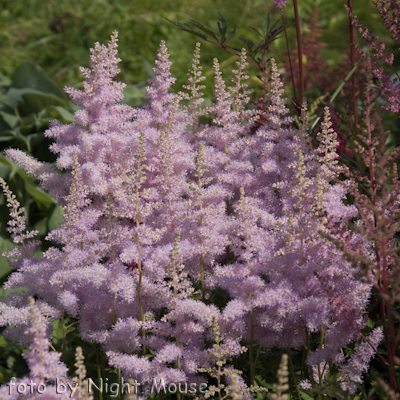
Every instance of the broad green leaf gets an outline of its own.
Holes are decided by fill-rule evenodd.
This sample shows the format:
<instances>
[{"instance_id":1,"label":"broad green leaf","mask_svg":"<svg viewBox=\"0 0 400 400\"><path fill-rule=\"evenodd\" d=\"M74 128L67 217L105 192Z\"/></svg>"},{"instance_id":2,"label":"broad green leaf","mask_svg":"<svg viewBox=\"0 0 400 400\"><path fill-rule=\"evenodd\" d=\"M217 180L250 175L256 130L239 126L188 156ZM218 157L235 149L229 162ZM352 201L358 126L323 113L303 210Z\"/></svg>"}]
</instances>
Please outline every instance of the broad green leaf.
<instances>
[{"instance_id":1,"label":"broad green leaf","mask_svg":"<svg viewBox=\"0 0 400 400\"><path fill-rule=\"evenodd\" d=\"M54 209L48 222L48 230L50 231L56 229L58 229L61 223L64 222L63 214L63 210L60 206L56 205L55 205Z\"/></svg>"},{"instance_id":2,"label":"broad green leaf","mask_svg":"<svg viewBox=\"0 0 400 400\"><path fill-rule=\"evenodd\" d=\"M260 386L265 387L269 389L274 389L272 384L267 383L265 379L260 376L262 375L256 375L255 378L255 382Z\"/></svg>"},{"instance_id":3,"label":"broad green leaf","mask_svg":"<svg viewBox=\"0 0 400 400\"><path fill-rule=\"evenodd\" d=\"M146 96L144 85L130 85L126 86L124 90L123 89L124 98L123 102L134 107L139 107L145 102Z\"/></svg>"},{"instance_id":4,"label":"broad green leaf","mask_svg":"<svg viewBox=\"0 0 400 400\"><path fill-rule=\"evenodd\" d=\"M59 98L64 99L66 98L64 92L55 84L50 80L43 69L38 65L30 61L23 61L14 71L11 77L11 86L18 89L28 88L35 89L44 93L51 94Z\"/></svg>"},{"instance_id":5,"label":"broad green leaf","mask_svg":"<svg viewBox=\"0 0 400 400\"><path fill-rule=\"evenodd\" d=\"M10 174L9 179L11 179L17 174L20 169L20 168L17 164L13 162L3 155L0 155L0 164L4 165L10 168Z\"/></svg>"},{"instance_id":6,"label":"broad green leaf","mask_svg":"<svg viewBox=\"0 0 400 400\"><path fill-rule=\"evenodd\" d=\"M8 176L11 170L11 168L9 166L5 165L2 163L0 163L0 177L5 178Z\"/></svg>"},{"instance_id":7,"label":"broad green leaf","mask_svg":"<svg viewBox=\"0 0 400 400\"><path fill-rule=\"evenodd\" d=\"M10 239L0 236L0 279L1 279L7 276L10 272L14 270L9 264L7 258L2 256L2 254L6 251L13 249L16 245ZM2 286L1 284L0 287Z\"/></svg>"},{"instance_id":8,"label":"broad green leaf","mask_svg":"<svg viewBox=\"0 0 400 400\"><path fill-rule=\"evenodd\" d=\"M7 87L11 85L11 80L0 72L0 87Z\"/></svg>"},{"instance_id":9,"label":"broad green leaf","mask_svg":"<svg viewBox=\"0 0 400 400\"><path fill-rule=\"evenodd\" d=\"M10 102L13 106L17 108L21 116L27 116L32 113L38 113L46 107L51 105L56 106L60 106L66 108L68 104L64 100L54 95L38 91L34 89L17 89L11 88L8 92Z\"/></svg>"},{"instance_id":10,"label":"broad green leaf","mask_svg":"<svg viewBox=\"0 0 400 400\"><path fill-rule=\"evenodd\" d=\"M39 232L38 235L45 235L48 231L48 218L46 217L44 218L43 218L37 222L35 224L33 228Z\"/></svg>"},{"instance_id":11,"label":"broad green leaf","mask_svg":"<svg viewBox=\"0 0 400 400\"><path fill-rule=\"evenodd\" d=\"M299 388L299 392L303 400L314 400L314 398L309 395L301 390Z\"/></svg>"},{"instance_id":12,"label":"broad green leaf","mask_svg":"<svg viewBox=\"0 0 400 400\"><path fill-rule=\"evenodd\" d=\"M45 139L44 135L40 132L41 133L34 133L26 136L27 149L29 153L31 153L33 148L35 147Z\"/></svg>"},{"instance_id":13,"label":"broad green leaf","mask_svg":"<svg viewBox=\"0 0 400 400\"><path fill-rule=\"evenodd\" d=\"M42 209L44 205L46 208L50 207L55 203L51 196L41 189L36 185L32 182L26 179L25 183L25 187L27 191L34 199L40 210L41 209Z\"/></svg>"},{"instance_id":14,"label":"broad green leaf","mask_svg":"<svg viewBox=\"0 0 400 400\"><path fill-rule=\"evenodd\" d=\"M48 106L39 113L39 117L41 120L46 119L56 119L65 124L67 124L75 122L75 119L73 114L63 107L59 106L49 105L51 106Z\"/></svg>"},{"instance_id":15,"label":"broad green leaf","mask_svg":"<svg viewBox=\"0 0 400 400\"><path fill-rule=\"evenodd\" d=\"M4 142L8 141L15 140L15 136L11 130L6 130L8 131L2 131L0 135L0 142Z\"/></svg>"},{"instance_id":16,"label":"broad green leaf","mask_svg":"<svg viewBox=\"0 0 400 400\"><path fill-rule=\"evenodd\" d=\"M369 319L368 318L367 325L369 328L374 328L375 326L375 322L373 320Z\"/></svg>"},{"instance_id":17,"label":"broad green leaf","mask_svg":"<svg viewBox=\"0 0 400 400\"><path fill-rule=\"evenodd\" d=\"M16 115L0 111L0 130L1 128L1 120L3 120L8 126L8 127L12 129L16 127L19 121L19 119Z\"/></svg>"},{"instance_id":18,"label":"broad green leaf","mask_svg":"<svg viewBox=\"0 0 400 400\"><path fill-rule=\"evenodd\" d=\"M20 132L19 128L12 130L3 131L0 136L0 141L4 141L2 139L5 141L12 140L17 141L18 146L20 146L24 148L27 148L28 144L25 137Z\"/></svg>"},{"instance_id":19,"label":"broad green leaf","mask_svg":"<svg viewBox=\"0 0 400 400\"><path fill-rule=\"evenodd\" d=\"M12 113L13 111L13 110L10 104L7 94L4 92L5 93L0 93L0 109L5 112Z\"/></svg>"},{"instance_id":20,"label":"broad green leaf","mask_svg":"<svg viewBox=\"0 0 400 400\"><path fill-rule=\"evenodd\" d=\"M147 73L149 78L154 78L155 76L155 75L152 64L147 60L145 60L147 59L143 60L143 64L145 69Z\"/></svg>"}]
</instances>

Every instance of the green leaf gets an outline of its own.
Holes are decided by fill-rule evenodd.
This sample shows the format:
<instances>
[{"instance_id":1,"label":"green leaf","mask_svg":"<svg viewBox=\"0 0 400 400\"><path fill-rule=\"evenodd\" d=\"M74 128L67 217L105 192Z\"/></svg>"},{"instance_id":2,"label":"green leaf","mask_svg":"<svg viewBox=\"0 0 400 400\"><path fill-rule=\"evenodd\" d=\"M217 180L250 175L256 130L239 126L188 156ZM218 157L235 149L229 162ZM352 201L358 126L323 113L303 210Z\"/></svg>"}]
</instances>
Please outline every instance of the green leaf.
<instances>
[{"instance_id":1,"label":"green leaf","mask_svg":"<svg viewBox=\"0 0 400 400\"><path fill-rule=\"evenodd\" d=\"M180 29L190 33L201 38L205 40L207 40L207 37L204 35L198 32L194 31L192 27L189 24L176 22L170 20L166 18L168 21L180 28Z\"/></svg>"},{"instance_id":2,"label":"green leaf","mask_svg":"<svg viewBox=\"0 0 400 400\"><path fill-rule=\"evenodd\" d=\"M50 231L59 228L60 224L63 222L64 222L63 214L63 210L60 206L56 205L55 205L54 209L49 219L48 224L48 230Z\"/></svg>"},{"instance_id":3,"label":"green leaf","mask_svg":"<svg viewBox=\"0 0 400 400\"><path fill-rule=\"evenodd\" d=\"M39 133L34 133L26 136L26 140L28 152L31 153L33 148L37 147L38 144L42 142L45 138L42 132Z\"/></svg>"},{"instance_id":4,"label":"green leaf","mask_svg":"<svg viewBox=\"0 0 400 400\"><path fill-rule=\"evenodd\" d=\"M8 179L12 179L18 172L20 169L20 168L17 164L13 162L3 155L0 155L0 163L6 166L10 169L10 175Z\"/></svg>"},{"instance_id":5,"label":"green leaf","mask_svg":"<svg viewBox=\"0 0 400 400\"><path fill-rule=\"evenodd\" d=\"M0 142L5 142L15 140L15 136L13 131L12 130L8 130L6 131L2 131L0 137Z\"/></svg>"},{"instance_id":6,"label":"green leaf","mask_svg":"<svg viewBox=\"0 0 400 400\"><path fill-rule=\"evenodd\" d=\"M335 99L340 92L343 87L347 82L356 70L360 64L363 59L362 57L355 66L341 83L329 100L329 102L325 106L329 106ZM323 110L318 117L315 120L311 126L309 130L309 133L311 133L315 127L316 127L321 118L323 114Z\"/></svg>"},{"instance_id":7,"label":"green leaf","mask_svg":"<svg viewBox=\"0 0 400 400\"><path fill-rule=\"evenodd\" d=\"M205 27L200 23L194 20L190 20L191 23L200 29L207 34L211 36L216 40L218 41L218 38L216 34L210 29Z\"/></svg>"},{"instance_id":8,"label":"green leaf","mask_svg":"<svg viewBox=\"0 0 400 400\"><path fill-rule=\"evenodd\" d=\"M263 35L256 29L252 27L249 28L254 32L254 33L262 38L264 38L264 35Z\"/></svg>"},{"instance_id":9,"label":"green leaf","mask_svg":"<svg viewBox=\"0 0 400 400\"><path fill-rule=\"evenodd\" d=\"M145 102L146 96L145 90L143 84L138 84L136 85L129 85L125 87L123 91L124 99L124 103L130 105L134 107L139 107Z\"/></svg>"},{"instance_id":10,"label":"green leaf","mask_svg":"<svg viewBox=\"0 0 400 400\"><path fill-rule=\"evenodd\" d=\"M268 13L264 19L262 23L262 27L265 34L267 35L270 29L270 12L268 12Z\"/></svg>"},{"instance_id":11,"label":"green leaf","mask_svg":"<svg viewBox=\"0 0 400 400\"><path fill-rule=\"evenodd\" d=\"M375 326L375 322L373 320L369 319L368 318L367 325L369 328L374 328Z\"/></svg>"},{"instance_id":12,"label":"green leaf","mask_svg":"<svg viewBox=\"0 0 400 400\"><path fill-rule=\"evenodd\" d=\"M147 73L149 78L154 78L155 76L155 75L152 64L147 60L145 59L144 58L143 63L144 67Z\"/></svg>"},{"instance_id":13,"label":"green leaf","mask_svg":"<svg viewBox=\"0 0 400 400\"><path fill-rule=\"evenodd\" d=\"M34 199L40 210L44 207L43 206L47 208L51 207L55 202L51 197L50 195L45 192L32 182L26 179L25 183L25 187L27 191Z\"/></svg>"},{"instance_id":14,"label":"green leaf","mask_svg":"<svg viewBox=\"0 0 400 400\"><path fill-rule=\"evenodd\" d=\"M75 122L75 119L73 114L63 107L59 106L50 105L45 108L39 113L39 117L41 120L56 119L65 124L67 124Z\"/></svg>"},{"instance_id":15,"label":"green leaf","mask_svg":"<svg viewBox=\"0 0 400 400\"><path fill-rule=\"evenodd\" d=\"M1 281L0 282L3 283L6 279L9 274L14 270L9 264L7 258L2 256L3 253L12 249L16 246L15 245L10 239L3 238L5 237L0 236L0 277ZM0 287L2 287L1 283Z\"/></svg>"},{"instance_id":16,"label":"green leaf","mask_svg":"<svg viewBox=\"0 0 400 400\"><path fill-rule=\"evenodd\" d=\"M249 39L241 38L239 37L238 39L242 41L243 43L244 41L245 46L246 46L249 53L252 54L254 46L255 46L255 43L253 42Z\"/></svg>"},{"instance_id":17,"label":"green leaf","mask_svg":"<svg viewBox=\"0 0 400 400\"><path fill-rule=\"evenodd\" d=\"M21 133L19 128L16 128L18 129L4 131L2 132L0 137L0 141L3 141L2 139L4 138L4 142L5 141L12 140L16 141L18 146L20 146L23 148L27 148L28 144L26 138Z\"/></svg>"},{"instance_id":18,"label":"green leaf","mask_svg":"<svg viewBox=\"0 0 400 400\"><path fill-rule=\"evenodd\" d=\"M218 10L218 27L222 38L221 38L221 43L225 42L222 39L223 37L224 39L227 29L227 24L225 19L221 14Z\"/></svg>"},{"instance_id":19,"label":"green leaf","mask_svg":"<svg viewBox=\"0 0 400 400\"><path fill-rule=\"evenodd\" d=\"M56 106L60 106L66 108L68 104L64 100L52 94L41 92L35 89L19 89L11 88L8 92L9 99L12 106L16 107L21 116L27 116L33 113L38 113L46 107L51 105Z\"/></svg>"},{"instance_id":20,"label":"green leaf","mask_svg":"<svg viewBox=\"0 0 400 400\"><path fill-rule=\"evenodd\" d=\"M269 389L274 389L273 385L268 383L267 383L265 379L260 376L262 375L256 375L255 377L255 381L259 386L268 388Z\"/></svg>"},{"instance_id":21,"label":"green leaf","mask_svg":"<svg viewBox=\"0 0 400 400\"><path fill-rule=\"evenodd\" d=\"M8 125L8 127L12 129L16 127L19 121L19 118L13 114L5 113L7 112L0 111L0 115L2 120Z\"/></svg>"},{"instance_id":22,"label":"green leaf","mask_svg":"<svg viewBox=\"0 0 400 400\"><path fill-rule=\"evenodd\" d=\"M30 61L23 61L14 71L11 77L11 86L18 89L30 88L49 94L51 94L59 98L64 99L66 98L64 92L55 84L50 80L43 69L38 65Z\"/></svg>"},{"instance_id":23,"label":"green leaf","mask_svg":"<svg viewBox=\"0 0 400 400\"><path fill-rule=\"evenodd\" d=\"M312 397L306 393L299 389L299 392L302 398L302 399L307 400L314 400L314 397Z\"/></svg>"},{"instance_id":24,"label":"green leaf","mask_svg":"<svg viewBox=\"0 0 400 400\"><path fill-rule=\"evenodd\" d=\"M227 38L225 43L228 43L234 36L236 32L236 28L234 28L229 34ZM240 48L239 51L241 51Z\"/></svg>"}]
</instances>

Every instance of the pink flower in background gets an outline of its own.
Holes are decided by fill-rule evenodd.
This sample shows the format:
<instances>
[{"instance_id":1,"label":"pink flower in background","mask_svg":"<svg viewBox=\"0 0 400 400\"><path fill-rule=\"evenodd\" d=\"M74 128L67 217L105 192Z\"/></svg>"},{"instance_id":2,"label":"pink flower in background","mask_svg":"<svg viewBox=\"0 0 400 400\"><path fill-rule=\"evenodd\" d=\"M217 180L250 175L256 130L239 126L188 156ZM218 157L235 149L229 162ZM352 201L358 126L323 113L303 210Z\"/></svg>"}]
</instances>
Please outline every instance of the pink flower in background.
<instances>
[{"instance_id":1,"label":"pink flower in background","mask_svg":"<svg viewBox=\"0 0 400 400\"><path fill-rule=\"evenodd\" d=\"M277 8L281 9L285 7L286 5L286 0L274 0L274 6Z\"/></svg>"}]
</instances>

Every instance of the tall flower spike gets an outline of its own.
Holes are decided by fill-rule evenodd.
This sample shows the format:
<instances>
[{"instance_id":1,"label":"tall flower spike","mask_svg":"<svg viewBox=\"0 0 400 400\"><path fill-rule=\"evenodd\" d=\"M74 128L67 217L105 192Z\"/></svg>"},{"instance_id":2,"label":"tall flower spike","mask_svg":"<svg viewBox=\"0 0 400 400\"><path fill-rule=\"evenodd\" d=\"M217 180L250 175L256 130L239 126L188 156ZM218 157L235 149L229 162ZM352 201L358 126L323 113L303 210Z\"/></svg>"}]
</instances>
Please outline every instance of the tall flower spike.
<instances>
[{"instance_id":1,"label":"tall flower spike","mask_svg":"<svg viewBox=\"0 0 400 400\"><path fill-rule=\"evenodd\" d=\"M7 224L11 226L7 230L12 236L13 242L16 244L23 244L26 239L32 238L38 234L38 231L34 231L26 232L26 219L24 214L25 210L20 204L16 198L16 196L12 193L4 179L0 177L0 184L7 199L7 205L10 209L10 213L11 219Z\"/></svg>"},{"instance_id":2,"label":"tall flower spike","mask_svg":"<svg viewBox=\"0 0 400 400\"><path fill-rule=\"evenodd\" d=\"M192 62L192 69L189 69L188 75L187 73L189 85L183 85L183 88L191 92L190 96L186 93L180 93L184 99L189 101L189 105L186 107L189 113L194 120L198 116L202 114L198 109L203 102L204 101L203 96L204 95L201 90L205 89L205 85L198 85L207 78L202 75L202 66L200 66L200 43L196 43L196 47L194 51Z\"/></svg>"},{"instance_id":3,"label":"tall flower spike","mask_svg":"<svg viewBox=\"0 0 400 400\"><path fill-rule=\"evenodd\" d=\"M214 57L213 63L213 67L215 75L214 80L214 94L216 102L214 109L216 116L213 122L217 124L222 126L227 123L227 117L231 108L232 98L230 93L226 90L226 86L221 74L220 66L218 60Z\"/></svg>"},{"instance_id":4,"label":"tall flower spike","mask_svg":"<svg viewBox=\"0 0 400 400\"><path fill-rule=\"evenodd\" d=\"M253 89L247 90L248 85L242 81L244 81L249 79L248 71L245 70L249 65L247 61L247 51L243 48L240 55L239 60L235 63L237 69L232 70L234 77L229 79L234 83L234 86L227 89L231 92L234 98L233 102L235 111L237 112L241 111L250 100L250 94L254 91Z\"/></svg>"},{"instance_id":5,"label":"tall flower spike","mask_svg":"<svg viewBox=\"0 0 400 400\"><path fill-rule=\"evenodd\" d=\"M317 140L319 141L319 145L318 152L320 153L319 160L322 163L327 167L330 168L338 163L338 154L335 152L339 144L336 133L332 127L332 123L331 121L329 107L325 107L324 112L324 116L322 124L322 131L317 133Z\"/></svg>"},{"instance_id":6,"label":"tall flower spike","mask_svg":"<svg viewBox=\"0 0 400 400\"><path fill-rule=\"evenodd\" d=\"M284 93L283 84L280 78L280 74L278 73L278 69L274 58L271 58L271 65L272 79L270 83L271 87L268 97L270 104L267 109L267 115L268 121L272 129L280 130L282 125L290 125L293 121L293 117L286 117L289 112L285 105L286 102L284 98L282 97Z\"/></svg>"},{"instance_id":7,"label":"tall flower spike","mask_svg":"<svg viewBox=\"0 0 400 400\"><path fill-rule=\"evenodd\" d=\"M184 267L180 246L180 241L181 239L180 232L177 232L175 240L172 249L170 253L170 264L167 270L167 276L172 279L172 282L165 282L166 285L170 285L173 291L175 304L180 299L184 299L190 297L194 290L192 287L190 282L187 277L189 275L184 271Z\"/></svg>"},{"instance_id":8,"label":"tall flower spike","mask_svg":"<svg viewBox=\"0 0 400 400\"><path fill-rule=\"evenodd\" d=\"M25 333L32 336L33 340L28 350L23 355L29 367L31 377L43 382L45 380L54 380L63 377L67 374L68 370L63 363L60 362L61 354L56 352L49 352L49 348L51 344L47 337L46 330L46 322L43 316L39 311L34 300L31 296L29 299L30 307L30 325Z\"/></svg>"},{"instance_id":9,"label":"tall flower spike","mask_svg":"<svg viewBox=\"0 0 400 400\"><path fill-rule=\"evenodd\" d=\"M82 350L82 348L78 346L76 349L75 358L76 356L76 363L74 364L76 368L75 374L76 376L72 379L76 386L75 392L76 392L75 398L78 400L93 400L94 398L93 393L88 392L88 382L85 378L87 373L85 364L84 363L84 356Z\"/></svg>"},{"instance_id":10,"label":"tall flower spike","mask_svg":"<svg viewBox=\"0 0 400 400\"><path fill-rule=\"evenodd\" d=\"M369 335L368 342L361 343L361 344L352 355L347 363L340 368L341 375L338 380L343 390L347 390L351 393L355 393L357 389L357 384L362 384L362 373L368 371L370 359L374 357L376 351L375 350L383 338L383 333L380 327L378 327Z\"/></svg>"},{"instance_id":11,"label":"tall flower spike","mask_svg":"<svg viewBox=\"0 0 400 400\"><path fill-rule=\"evenodd\" d=\"M102 106L122 100L123 96L121 90L127 85L121 82L114 82L113 79L120 71L116 65L122 60L117 57L117 48L118 32L114 31L110 41L107 47L96 42L94 49L91 49L90 68L80 68L80 72L85 76L86 80L83 84L84 91L77 90L70 87L65 87L65 92L71 96L76 104L84 108L91 107L87 111L92 115L96 115L100 111ZM80 113L83 123L87 114Z\"/></svg>"},{"instance_id":12,"label":"tall flower spike","mask_svg":"<svg viewBox=\"0 0 400 400\"><path fill-rule=\"evenodd\" d=\"M289 377L288 366L288 355L283 353L281 361L278 372L277 373L278 383L275 383L273 386L276 392L268 394L268 398L271 400L288 400L288 394L284 393L289 389L289 383L288 385L289 380L288 375Z\"/></svg>"},{"instance_id":13,"label":"tall flower spike","mask_svg":"<svg viewBox=\"0 0 400 400\"><path fill-rule=\"evenodd\" d=\"M295 138L300 144L300 147L303 152L306 151L306 148L312 148L311 143L311 139L308 133L309 127L310 127L309 122L308 110L307 105L307 99L304 97L302 105L301 113L300 118L299 117L300 123L299 130L294 132L296 133Z\"/></svg>"},{"instance_id":14,"label":"tall flower spike","mask_svg":"<svg viewBox=\"0 0 400 400\"><path fill-rule=\"evenodd\" d=\"M160 43L159 51L155 62L156 66L153 70L155 74L154 78L147 81L151 85L145 89L149 100L151 109L156 113L163 113L163 104L172 103L175 95L169 92L171 86L175 83L176 79L171 76L170 69L172 63L169 59L168 49L167 48L164 39Z\"/></svg>"},{"instance_id":15,"label":"tall flower spike","mask_svg":"<svg viewBox=\"0 0 400 400\"><path fill-rule=\"evenodd\" d=\"M26 240L35 237L38 233L38 231L26 231L26 219L24 214L25 210L20 204L13 193L11 191L5 181L0 176L0 184L2 187L7 200L7 207L9 207L11 219L8 223L9 227L7 230L11 234L14 244L22 244L22 248L16 247L9 251L4 252L3 256L7 256L10 266L17 268L21 262L20 257L29 257L33 256L40 242L36 240L26 242Z\"/></svg>"}]
</instances>

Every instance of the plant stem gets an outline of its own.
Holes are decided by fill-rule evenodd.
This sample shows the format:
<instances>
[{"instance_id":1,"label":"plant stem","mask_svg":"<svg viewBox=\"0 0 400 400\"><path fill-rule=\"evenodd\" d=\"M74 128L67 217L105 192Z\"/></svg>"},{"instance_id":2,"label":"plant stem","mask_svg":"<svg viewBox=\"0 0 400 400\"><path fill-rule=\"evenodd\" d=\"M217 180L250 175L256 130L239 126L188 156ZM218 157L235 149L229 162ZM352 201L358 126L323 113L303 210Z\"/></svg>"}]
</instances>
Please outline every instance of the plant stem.
<instances>
[{"instance_id":1,"label":"plant stem","mask_svg":"<svg viewBox=\"0 0 400 400\"><path fill-rule=\"evenodd\" d=\"M296 392L299 400L302 400L297 383L296 377L295 376L293 364L292 359L292 355L291 348L288 348L287 351L289 358L289 365L291 372L291 373L295 387Z\"/></svg>"},{"instance_id":2,"label":"plant stem","mask_svg":"<svg viewBox=\"0 0 400 400\"><path fill-rule=\"evenodd\" d=\"M250 372L250 386L254 385L255 371L255 366L253 354L253 350L254 330L255 326L254 322L253 311L251 308L250 313L250 321L251 325L250 330L250 335L249 352ZM251 291L249 296L250 298L251 296Z\"/></svg>"},{"instance_id":3,"label":"plant stem","mask_svg":"<svg viewBox=\"0 0 400 400\"><path fill-rule=\"evenodd\" d=\"M298 50L299 73L299 102L298 106L301 110L301 103L303 102L304 90L304 86L303 63L303 57L301 37L300 23L300 19L299 17L297 0L293 0L293 3L295 15L296 30Z\"/></svg>"},{"instance_id":4,"label":"plant stem","mask_svg":"<svg viewBox=\"0 0 400 400\"><path fill-rule=\"evenodd\" d=\"M357 102L355 86L355 78L353 74L351 78L352 86L353 105L354 111L354 118L356 135L358 136L359 133L358 118ZM354 29L353 25L352 20L349 13L349 22L350 44L350 55L351 69L353 69L355 65L354 50ZM348 0L348 6L351 12L352 14L353 12L353 0Z\"/></svg>"},{"instance_id":5,"label":"plant stem","mask_svg":"<svg viewBox=\"0 0 400 400\"><path fill-rule=\"evenodd\" d=\"M120 382L121 384L121 370L119 367L117 370L117 379L118 387L117 385L118 389L118 399L121 399L121 389L122 391L121 387Z\"/></svg>"},{"instance_id":6,"label":"plant stem","mask_svg":"<svg viewBox=\"0 0 400 400\"><path fill-rule=\"evenodd\" d=\"M298 101L296 93L296 89L294 80L294 76L293 69L292 65L288 39L287 32L284 15L282 8L281 10L281 15L284 29L286 42L288 58L290 67L293 90L294 100L297 105L299 105L299 101ZM301 111L302 110L297 107L296 106L297 111Z\"/></svg>"},{"instance_id":7,"label":"plant stem","mask_svg":"<svg viewBox=\"0 0 400 400\"><path fill-rule=\"evenodd\" d=\"M99 391L99 399L102 400L103 400L103 390L102 381L102 372L100 364L99 356L98 351L98 347L99 346L95 345L96 367L97 365L97 375L99 383L98 387L102 389L100 390Z\"/></svg>"}]
</instances>

